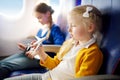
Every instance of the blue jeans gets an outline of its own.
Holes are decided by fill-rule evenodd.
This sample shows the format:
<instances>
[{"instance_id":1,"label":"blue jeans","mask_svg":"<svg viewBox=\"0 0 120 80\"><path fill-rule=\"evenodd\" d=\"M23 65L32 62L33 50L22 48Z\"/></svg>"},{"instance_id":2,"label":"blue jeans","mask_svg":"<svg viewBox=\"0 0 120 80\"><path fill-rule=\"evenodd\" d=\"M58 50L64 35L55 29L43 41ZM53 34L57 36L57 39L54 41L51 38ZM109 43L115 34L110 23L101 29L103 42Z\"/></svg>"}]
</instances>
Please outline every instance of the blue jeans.
<instances>
[{"instance_id":1,"label":"blue jeans","mask_svg":"<svg viewBox=\"0 0 120 80\"><path fill-rule=\"evenodd\" d=\"M27 57L24 53L18 53L20 54L15 54L11 56L0 61L0 80L2 80L4 78L8 77L8 76L12 71L25 69L38 68L44 68L39 65L39 60L35 59L31 59Z\"/></svg>"}]
</instances>

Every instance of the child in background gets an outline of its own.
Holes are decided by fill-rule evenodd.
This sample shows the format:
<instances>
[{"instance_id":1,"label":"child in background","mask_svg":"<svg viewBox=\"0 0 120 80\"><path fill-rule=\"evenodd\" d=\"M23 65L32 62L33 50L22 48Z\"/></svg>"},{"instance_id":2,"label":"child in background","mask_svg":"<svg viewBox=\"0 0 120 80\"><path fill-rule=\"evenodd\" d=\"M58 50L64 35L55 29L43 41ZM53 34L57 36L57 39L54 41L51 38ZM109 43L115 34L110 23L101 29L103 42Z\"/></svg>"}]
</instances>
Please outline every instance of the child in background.
<instances>
[{"instance_id":1,"label":"child in background","mask_svg":"<svg viewBox=\"0 0 120 80\"><path fill-rule=\"evenodd\" d=\"M46 25L48 27L42 26L46 28L42 29L40 29L37 34L38 37L41 38L45 37L47 35L48 31L49 29L50 31L49 38L43 42L43 45L62 45L63 41L64 43L65 37L61 30L60 31L60 27L55 24L54 23L52 19L52 15L54 12L54 11L51 7L44 3L39 3L35 8L34 14L35 16L42 25ZM39 65L39 60L37 59L33 59L34 56L29 56L29 54L25 54L25 52L22 53L18 54L20 53L13 54L13 55L6 58L0 61L0 80L2 80L4 78L8 77L11 72L18 70L33 69L38 68L40 71L40 69L43 70L44 68ZM26 47L24 44L20 43L18 45L21 50L25 51ZM48 52L46 53L53 57L55 55L52 53ZM21 73L20 71L19 74L15 74L18 75L22 74Z\"/></svg>"},{"instance_id":2,"label":"child in background","mask_svg":"<svg viewBox=\"0 0 120 80\"><path fill-rule=\"evenodd\" d=\"M44 51L43 47L41 45L39 48L36 52L40 57L40 65L41 65L48 68L49 70L47 73L43 74L32 74L15 77L6 79L4 80L67 80L81 77L86 76L92 75L96 75L99 70L102 63L103 57L102 53L99 48L96 42L96 38L94 36L99 30L101 26L101 14L99 10L93 6L91 5L81 5L83 6L78 6L71 10L71 11L68 16L69 32L71 36L71 39L70 39L65 42L64 43L60 50L54 58L49 57ZM29 53L31 52L26 52Z\"/></svg>"}]
</instances>

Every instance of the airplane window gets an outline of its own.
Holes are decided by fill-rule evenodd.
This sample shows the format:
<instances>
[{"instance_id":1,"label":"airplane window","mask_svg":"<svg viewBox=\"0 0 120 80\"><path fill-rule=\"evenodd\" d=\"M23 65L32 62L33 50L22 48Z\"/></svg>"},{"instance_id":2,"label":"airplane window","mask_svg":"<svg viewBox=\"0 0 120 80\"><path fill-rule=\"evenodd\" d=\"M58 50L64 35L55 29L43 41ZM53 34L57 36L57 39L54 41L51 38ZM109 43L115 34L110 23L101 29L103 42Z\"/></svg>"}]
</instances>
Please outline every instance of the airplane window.
<instances>
[{"instance_id":1,"label":"airplane window","mask_svg":"<svg viewBox=\"0 0 120 80\"><path fill-rule=\"evenodd\" d=\"M59 4L60 4L59 0L49 0L50 5L54 8L54 10L60 9L59 8Z\"/></svg>"},{"instance_id":2,"label":"airplane window","mask_svg":"<svg viewBox=\"0 0 120 80\"><path fill-rule=\"evenodd\" d=\"M53 16L56 17L57 17L57 16L60 12L59 13L60 9L60 1L58 0L49 0L49 3L54 10L55 12Z\"/></svg>"},{"instance_id":3,"label":"airplane window","mask_svg":"<svg viewBox=\"0 0 120 80\"><path fill-rule=\"evenodd\" d=\"M2 14L8 16L13 16L18 15L21 11L23 7L23 0L0 0L0 14Z\"/></svg>"}]
</instances>

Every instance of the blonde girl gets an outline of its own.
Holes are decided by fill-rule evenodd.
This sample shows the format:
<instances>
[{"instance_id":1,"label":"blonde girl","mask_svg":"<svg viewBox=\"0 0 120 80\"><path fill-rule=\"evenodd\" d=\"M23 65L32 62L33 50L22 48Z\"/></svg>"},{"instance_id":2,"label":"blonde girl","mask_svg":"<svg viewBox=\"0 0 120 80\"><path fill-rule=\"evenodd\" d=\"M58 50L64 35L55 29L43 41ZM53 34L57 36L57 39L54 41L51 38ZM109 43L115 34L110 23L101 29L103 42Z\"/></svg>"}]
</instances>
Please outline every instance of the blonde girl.
<instances>
[{"instance_id":1,"label":"blonde girl","mask_svg":"<svg viewBox=\"0 0 120 80\"><path fill-rule=\"evenodd\" d=\"M35 52L40 56L41 59L40 64L43 66L48 68L49 70L48 72L42 75L40 74L35 74L27 75L16 77L9 79L5 79L8 80L15 80L13 79L22 80L28 79L31 80L38 80L36 79L43 80L67 80L81 77L86 76L92 75L96 75L102 63L103 57L102 53L97 45L95 37L93 35L100 29L101 25L101 14L98 9L91 5L81 5L83 6L78 6L72 9L68 16L69 32L71 36L71 39L70 39L65 42L64 43L60 50L54 58L49 57L44 51L43 47L41 46L38 51Z\"/></svg>"}]
</instances>

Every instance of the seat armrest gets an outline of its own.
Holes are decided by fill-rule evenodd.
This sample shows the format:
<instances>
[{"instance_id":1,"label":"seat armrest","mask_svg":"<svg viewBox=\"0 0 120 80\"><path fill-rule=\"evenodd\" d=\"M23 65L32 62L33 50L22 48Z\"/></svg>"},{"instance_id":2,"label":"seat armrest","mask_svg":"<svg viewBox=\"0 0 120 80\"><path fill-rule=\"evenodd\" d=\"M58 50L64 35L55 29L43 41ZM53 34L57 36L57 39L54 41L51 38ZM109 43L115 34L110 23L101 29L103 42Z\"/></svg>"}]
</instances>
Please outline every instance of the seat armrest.
<instances>
[{"instance_id":1,"label":"seat armrest","mask_svg":"<svg viewBox=\"0 0 120 80\"><path fill-rule=\"evenodd\" d=\"M92 76L87 76L79 78L73 79L70 80L120 80L120 76L114 75L94 75Z\"/></svg>"},{"instance_id":2,"label":"seat armrest","mask_svg":"<svg viewBox=\"0 0 120 80\"><path fill-rule=\"evenodd\" d=\"M45 52L52 52L57 53L59 50L61 46L62 45L43 45Z\"/></svg>"}]
</instances>

